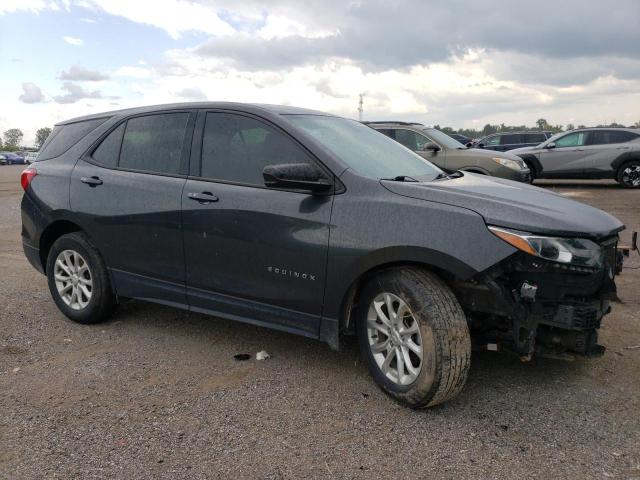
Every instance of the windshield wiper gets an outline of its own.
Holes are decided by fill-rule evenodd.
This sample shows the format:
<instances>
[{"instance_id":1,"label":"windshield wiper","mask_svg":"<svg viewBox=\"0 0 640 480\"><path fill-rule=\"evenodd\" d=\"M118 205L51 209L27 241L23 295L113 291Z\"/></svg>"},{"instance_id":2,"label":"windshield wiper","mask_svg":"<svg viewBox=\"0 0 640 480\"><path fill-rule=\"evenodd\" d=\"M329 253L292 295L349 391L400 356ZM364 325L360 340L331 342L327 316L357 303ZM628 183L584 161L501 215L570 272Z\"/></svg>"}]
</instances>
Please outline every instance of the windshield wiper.
<instances>
[{"instance_id":1,"label":"windshield wiper","mask_svg":"<svg viewBox=\"0 0 640 480\"><path fill-rule=\"evenodd\" d=\"M458 178L464 175L461 171L456 171L449 174L442 172L435 177L434 180L447 179Z\"/></svg>"},{"instance_id":2,"label":"windshield wiper","mask_svg":"<svg viewBox=\"0 0 640 480\"><path fill-rule=\"evenodd\" d=\"M392 181L409 182L417 182L419 181L410 176L406 175L398 175L398 176L391 178L382 178L382 180Z\"/></svg>"}]
</instances>

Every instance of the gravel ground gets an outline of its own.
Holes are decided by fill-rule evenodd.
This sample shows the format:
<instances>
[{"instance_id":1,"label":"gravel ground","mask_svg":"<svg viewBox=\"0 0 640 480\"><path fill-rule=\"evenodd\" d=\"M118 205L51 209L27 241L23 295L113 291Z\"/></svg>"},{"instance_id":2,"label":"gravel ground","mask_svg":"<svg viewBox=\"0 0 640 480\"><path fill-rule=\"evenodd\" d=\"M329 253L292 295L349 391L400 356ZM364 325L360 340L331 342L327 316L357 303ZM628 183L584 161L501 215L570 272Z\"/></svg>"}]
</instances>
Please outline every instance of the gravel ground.
<instances>
[{"instance_id":1,"label":"gravel ground","mask_svg":"<svg viewBox=\"0 0 640 480\"><path fill-rule=\"evenodd\" d=\"M21 252L18 179L21 167L0 167L0 421L0 478L268 478L613 478L640 479L640 295L638 291L640 257L632 258L618 282L621 301L604 323L600 340L609 348L604 357L566 362L538 359L524 364L509 355L485 352L474 354L468 383L461 396L443 406L416 412L397 405L373 385L353 343L338 354L317 341L135 301L127 302L109 323L85 327L66 320L50 300L44 277L31 268ZM545 187L613 213L629 226L622 238L628 242L631 230L640 230L640 191L623 190L609 182L543 182ZM247 352L254 357L247 362L234 361L234 354ZM257 363L255 353L264 349L272 358Z\"/></svg>"}]
</instances>

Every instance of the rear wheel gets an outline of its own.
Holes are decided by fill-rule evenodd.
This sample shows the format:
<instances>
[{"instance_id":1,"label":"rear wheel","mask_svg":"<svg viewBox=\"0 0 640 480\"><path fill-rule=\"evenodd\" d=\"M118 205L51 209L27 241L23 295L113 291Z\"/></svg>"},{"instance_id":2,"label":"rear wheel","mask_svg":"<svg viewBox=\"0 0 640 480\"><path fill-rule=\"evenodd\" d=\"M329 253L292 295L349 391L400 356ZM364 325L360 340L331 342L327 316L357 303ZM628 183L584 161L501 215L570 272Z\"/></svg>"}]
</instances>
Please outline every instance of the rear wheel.
<instances>
[{"instance_id":1,"label":"rear wheel","mask_svg":"<svg viewBox=\"0 0 640 480\"><path fill-rule=\"evenodd\" d=\"M616 178L617 182L621 185L626 188L640 188L640 160L632 160L622 165L618 170Z\"/></svg>"},{"instance_id":2,"label":"rear wheel","mask_svg":"<svg viewBox=\"0 0 640 480\"><path fill-rule=\"evenodd\" d=\"M98 251L91 243L85 234L76 232L61 236L53 244L48 254L46 271L48 279L49 290L57 306L67 317L76 322L84 324L98 323L108 318L114 310L116 305L116 299L111 287L109 276L105 265Z\"/></svg>"},{"instance_id":3,"label":"rear wheel","mask_svg":"<svg viewBox=\"0 0 640 480\"><path fill-rule=\"evenodd\" d=\"M405 268L384 272L368 283L361 294L357 315L358 338L361 352L376 383L388 394L400 402L413 408L427 407L439 404L456 396L464 386L470 364L470 337L465 315L451 290L434 274L418 268Z\"/></svg>"}]
</instances>

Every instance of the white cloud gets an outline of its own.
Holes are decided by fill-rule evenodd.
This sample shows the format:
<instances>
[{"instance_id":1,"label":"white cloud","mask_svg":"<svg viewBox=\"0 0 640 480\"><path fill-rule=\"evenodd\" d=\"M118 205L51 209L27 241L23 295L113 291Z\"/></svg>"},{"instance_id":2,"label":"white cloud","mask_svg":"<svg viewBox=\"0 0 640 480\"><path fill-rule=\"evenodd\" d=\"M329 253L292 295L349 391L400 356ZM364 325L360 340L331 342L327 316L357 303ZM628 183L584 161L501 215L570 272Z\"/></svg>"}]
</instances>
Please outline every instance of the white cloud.
<instances>
[{"instance_id":1,"label":"white cloud","mask_svg":"<svg viewBox=\"0 0 640 480\"><path fill-rule=\"evenodd\" d=\"M90 70L86 68L79 65L74 65L67 71L62 71L58 78L62 80L79 81L103 81L108 79L108 76L97 71Z\"/></svg>"},{"instance_id":2,"label":"white cloud","mask_svg":"<svg viewBox=\"0 0 640 480\"><path fill-rule=\"evenodd\" d=\"M3 0L0 4L0 15L7 13L12 13L19 10L28 10L37 13L47 8L48 4L51 3L43 0Z\"/></svg>"},{"instance_id":3,"label":"white cloud","mask_svg":"<svg viewBox=\"0 0 640 480\"><path fill-rule=\"evenodd\" d=\"M197 31L215 35L226 35L234 33L234 29L217 15L216 9L190 1L184 0L86 0L84 3L97 8L109 14L122 17L135 22L150 25L164 30L173 38L180 38L182 33L190 31Z\"/></svg>"},{"instance_id":4,"label":"white cloud","mask_svg":"<svg viewBox=\"0 0 640 480\"><path fill-rule=\"evenodd\" d=\"M114 72L114 76L124 77L128 77L140 79L148 78L152 76L152 71L146 68L133 66L124 66L119 68Z\"/></svg>"},{"instance_id":5,"label":"white cloud","mask_svg":"<svg viewBox=\"0 0 640 480\"><path fill-rule=\"evenodd\" d=\"M68 36L62 36L63 40L67 43L74 46L82 46L84 42L83 41L82 39L74 37Z\"/></svg>"},{"instance_id":6,"label":"white cloud","mask_svg":"<svg viewBox=\"0 0 640 480\"><path fill-rule=\"evenodd\" d=\"M26 82L22 84L23 93L19 96L19 100L24 103L31 104L36 103L40 103L44 101L44 96L40 88L35 84L31 82Z\"/></svg>"}]
</instances>

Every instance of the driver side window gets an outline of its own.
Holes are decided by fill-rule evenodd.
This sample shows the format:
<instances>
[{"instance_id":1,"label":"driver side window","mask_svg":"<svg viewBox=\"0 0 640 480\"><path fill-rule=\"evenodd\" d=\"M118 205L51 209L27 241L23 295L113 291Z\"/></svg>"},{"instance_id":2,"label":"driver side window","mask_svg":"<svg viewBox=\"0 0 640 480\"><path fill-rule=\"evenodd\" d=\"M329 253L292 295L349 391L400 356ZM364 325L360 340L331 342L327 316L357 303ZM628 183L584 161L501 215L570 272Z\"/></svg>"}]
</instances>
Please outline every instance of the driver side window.
<instances>
[{"instance_id":1,"label":"driver side window","mask_svg":"<svg viewBox=\"0 0 640 480\"><path fill-rule=\"evenodd\" d=\"M572 147L582 146L586 144L587 136L588 132L575 132L564 136L558 139L554 142L557 148Z\"/></svg>"},{"instance_id":2,"label":"driver side window","mask_svg":"<svg viewBox=\"0 0 640 480\"><path fill-rule=\"evenodd\" d=\"M488 138L487 138L485 142L481 142L488 146L495 146L500 144L501 135L496 135Z\"/></svg>"},{"instance_id":3,"label":"driver side window","mask_svg":"<svg viewBox=\"0 0 640 480\"><path fill-rule=\"evenodd\" d=\"M424 151L426 144L431 142L431 140L424 136L413 131L409 130L401 129L397 129L395 132L395 137L397 141L406 147L413 151Z\"/></svg>"},{"instance_id":4,"label":"driver side window","mask_svg":"<svg viewBox=\"0 0 640 480\"><path fill-rule=\"evenodd\" d=\"M290 139L274 128L254 118L230 113L208 112L206 118L203 137L201 167L200 177L234 183L259 186L264 186L263 169L268 165L294 163L312 163L306 153Z\"/></svg>"}]
</instances>

